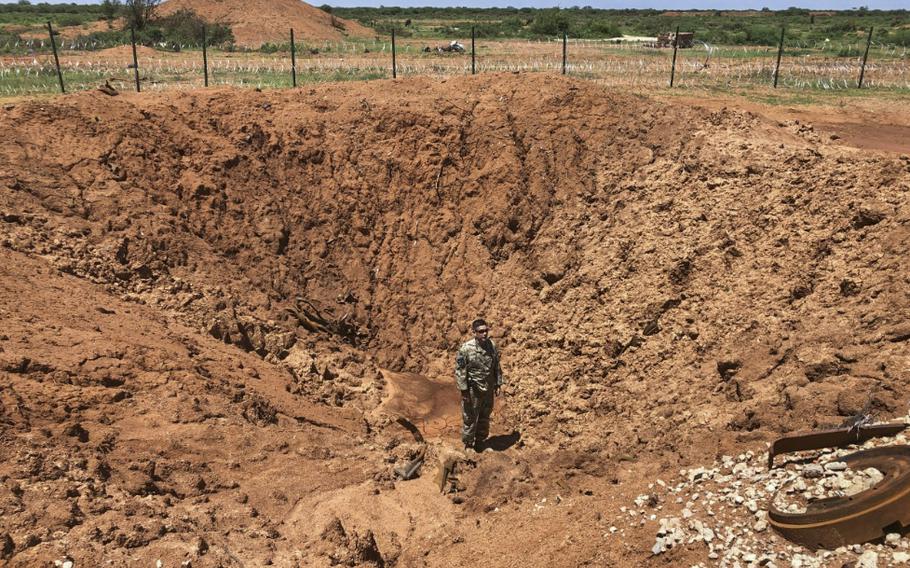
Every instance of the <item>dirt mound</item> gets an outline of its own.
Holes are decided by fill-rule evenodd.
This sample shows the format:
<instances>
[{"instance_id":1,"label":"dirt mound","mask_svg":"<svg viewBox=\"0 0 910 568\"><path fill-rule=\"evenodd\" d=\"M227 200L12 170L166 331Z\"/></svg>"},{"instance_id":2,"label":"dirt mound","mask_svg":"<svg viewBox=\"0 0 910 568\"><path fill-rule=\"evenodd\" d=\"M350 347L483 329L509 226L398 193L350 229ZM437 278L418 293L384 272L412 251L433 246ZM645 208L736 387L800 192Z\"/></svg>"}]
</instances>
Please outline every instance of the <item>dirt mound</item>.
<instances>
[{"instance_id":1,"label":"dirt mound","mask_svg":"<svg viewBox=\"0 0 910 568\"><path fill-rule=\"evenodd\" d=\"M164 16L183 9L192 10L208 21L226 24L231 27L237 44L250 47L258 47L265 43L289 43L289 30L293 28L297 41L336 41L349 37L373 37L375 32L355 22L336 17L299 0L168 0L160 6L159 13Z\"/></svg>"},{"instance_id":2,"label":"dirt mound","mask_svg":"<svg viewBox=\"0 0 910 568\"><path fill-rule=\"evenodd\" d=\"M908 281L910 158L841 148L803 123L780 123L735 110L677 107L553 76L505 74L461 79L457 91L443 80L384 81L272 92L222 90L109 97L91 92L3 107L0 124L11 143L0 146L0 296L3 397L0 498L16 567L69 556L129 562L178 561L323 566L335 561L437 566L466 564L481 550L498 550L490 565L515 565L533 553L536 565L648 564L655 531L645 517L620 539L607 540L621 503L646 490L649 480L745 447L758 452L779 432L838 423L857 412L904 416L907 406ZM477 314L486 317L502 350L507 383L494 420L495 451L461 461L456 500L440 495L431 474L456 433L430 445L422 478L397 484L391 468L415 457L416 441L382 409L383 399L418 421L448 416L449 400L430 384L422 401L400 396L414 375L388 386L381 370L449 380L454 351ZM676 563L705 561L706 550L690 548L671 558Z\"/></svg>"}]
</instances>

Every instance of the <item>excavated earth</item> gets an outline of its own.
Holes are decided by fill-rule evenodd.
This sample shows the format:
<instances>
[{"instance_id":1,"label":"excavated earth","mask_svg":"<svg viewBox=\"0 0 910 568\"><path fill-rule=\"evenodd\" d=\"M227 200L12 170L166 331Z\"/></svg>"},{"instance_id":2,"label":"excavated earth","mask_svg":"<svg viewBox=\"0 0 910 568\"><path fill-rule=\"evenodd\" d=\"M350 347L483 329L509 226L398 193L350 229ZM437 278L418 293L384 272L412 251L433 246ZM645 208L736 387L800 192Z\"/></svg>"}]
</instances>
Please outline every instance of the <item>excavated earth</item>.
<instances>
[{"instance_id":1,"label":"excavated earth","mask_svg":"<svg viewBox=\"0 0 910 568\"><path fill-rule=\"evenodd\" d=\"M860 412L885 419L907 415L910 374L910 156L849 147L799 121L778 121L753 112L673 104L549 75L505 74L455 80L406 79L267 92L220 89L110 97L98 92L5 104L0 117L0 566L169 566L573 566L710 564L709 548L696 541L655 552L656 515L628 523L627 505L650 488L743 452L758 456L782 433L840 424ZM452 376L454 352L479 314L488 320L501 350L507 384L497 402L489 451L461 456L444 494L435 480L439 458L457 454L459 417ZM397 480L393 470L419 454L423 434L427 459L416 480ZM683 505L668 499L659 515L679 515Z\"/></svg>"}]
</instances>

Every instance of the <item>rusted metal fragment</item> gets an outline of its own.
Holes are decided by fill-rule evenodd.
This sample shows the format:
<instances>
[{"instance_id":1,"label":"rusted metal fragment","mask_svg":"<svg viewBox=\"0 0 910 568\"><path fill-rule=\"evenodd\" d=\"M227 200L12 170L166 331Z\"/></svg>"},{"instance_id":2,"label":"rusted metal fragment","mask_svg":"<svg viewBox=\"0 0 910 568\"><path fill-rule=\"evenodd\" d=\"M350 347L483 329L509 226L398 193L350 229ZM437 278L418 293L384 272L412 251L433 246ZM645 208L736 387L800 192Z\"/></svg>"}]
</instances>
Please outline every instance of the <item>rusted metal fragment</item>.
<instances>
[{"instance_id":1,"label":"rusted metal fragment","mask_svg":"<svg viewBox=\"0 0 910 568\"><path fill-rule=\"evenodd\" d=\"M409 480L416 477L420 468L424 462L425 458L426 446L420 448L417 456L407 464L401 467L394 469L394 473L402 480Z\"/></svg>"},{"instance_id":2,"label":"rusted metal fragment","mask_svg":"<svg viewBox=\"0 0 910 568\"><path fill-rule=\"evenodd\" d=\"M453 473L457 461L457 457L451 454L440 459L439 468L437 471L436 482L441 493L445 493L447 484Z\"/></svg>"},{"instance_id":3,"label":"rusted metal fragment","mask_svg":"<svg viewBox=\"0 0 910 568\"><path fill-rule=\"evenodd\" d=\"M900 532L910 524L910 446L900 445L877 448L857 452L842 459L851 469L858 470L872 467L884 474L884 479L872 488L852 496L820 500L809 504L805 513L786 513L773 507L769 508L769 521L772 527L786 538L814 550L820 548L832 550L841 546L868 542L883 537L888 533Z\"/></svg>"},{"instance_id":4,"label":"rusted metal fragment","mask_svg":"<svg viewBox=\"0 0 910 568\"><path fill-rule=\"evenodd\" d=\"M413 436L416 442L421 443L425 443L424 437L417 426L413 424L410 420L400 415L395 421L402 426L410 432Z\"/></svg>"},{"instance_id":5,"label":"rusted metal fragment","mask_svg":"<svg viewBox=\"0 0 910 568\"><path fill-rule=\"evenodd\" d=\"M907 428L907 423L860 425L851 427L788 435L778 439L772 443L768 453L768 468L772 469L775 456L786 453L833 447L844 447L849 445L862 443L872 438L893 436Z\"/></svg>"}]
</instances>

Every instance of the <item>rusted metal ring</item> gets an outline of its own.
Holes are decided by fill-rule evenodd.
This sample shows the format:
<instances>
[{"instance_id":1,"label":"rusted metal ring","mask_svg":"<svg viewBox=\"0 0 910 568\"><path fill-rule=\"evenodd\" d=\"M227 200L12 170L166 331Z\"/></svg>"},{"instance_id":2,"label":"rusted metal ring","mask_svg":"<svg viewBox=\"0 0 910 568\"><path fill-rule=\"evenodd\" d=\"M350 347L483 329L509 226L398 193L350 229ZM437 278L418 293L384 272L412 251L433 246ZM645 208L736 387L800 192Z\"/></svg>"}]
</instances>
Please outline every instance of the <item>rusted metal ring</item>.
<instances>
[{"instance_id":1,"label":"rusted metal ring","mask_svg":"<svg viewBox=\"0 0 910 568\"><path fill-rule=\"evenodd\" d=\"M805 513L788 513L777 509L772 506L769 510L769 521L772 527L787 538L814 550L819 548L832 549L850 544L862 543L874 540L892 532L899 532L910 523L910 446L900 445L863 450L849 455L842 459L851 469L860 470L871 467L880 471L884 476L883 480L870 489L852 496L824 499L809 504Z\"/></svg>"}]
</instances>

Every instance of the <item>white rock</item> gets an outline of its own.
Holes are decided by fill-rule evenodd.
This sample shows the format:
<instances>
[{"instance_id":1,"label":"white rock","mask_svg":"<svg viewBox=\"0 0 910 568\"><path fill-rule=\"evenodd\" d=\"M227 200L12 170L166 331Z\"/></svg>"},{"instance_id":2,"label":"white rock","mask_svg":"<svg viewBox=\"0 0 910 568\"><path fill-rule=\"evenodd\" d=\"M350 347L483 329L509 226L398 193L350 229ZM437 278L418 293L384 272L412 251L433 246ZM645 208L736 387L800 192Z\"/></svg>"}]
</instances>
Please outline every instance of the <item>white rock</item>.
<instances>
[{"instance_id":1,"label":"white rock","mask_svg":"<svg viewBox=\"0 0 910 568\"><path fill-rule=\"evenodd\" d=\"M757 522L753 525L753 530L756 532L762 532L766 530L768 526L768 525L767 521L762 520Z\"/></svg>"},{"instance_id":2,"label":"white rock","mask_svg":"<svg viewBox=\"0 0 910 568\"><path fill-rule=\"evenodd\" d=\"M824 466L826 470L831 471L843 471L847 469L847 463L840 461L834 461L828 463Z\"/></svg>"},{"instance_id":3,"label":"white rock","mask_svg":"<svg viewBox=\"0 0 910 568\"><path fill-rule=\"evenodd\" d=\"M892 561L896 564L905 564L910 562L910 554L903 552L895 552L892 556Z\"/></svg>"},{"instance_id":4,"label":"white rock","mask_svg":"<svg viewBox=\"0 0 910 568\"><path fill-rule=\"evenodd\" d=\"M869 479L871 486L876 485L884 479L884 474L875 468L866 468L863 472Z\"/></svg>"},{"instance_id":5,"label":"white rock","mask_svg":"<svg viewBox=\"0 0 910 568\"><path fill-rule=\"evenodd\" d=\"M66 559L68 560L64 560L61 564L61 568L74 568L74 563L72 560Z\"/></svg>"},{"instance_id":6,"label":"white rock","mask_svg":"<svg viewBox=\"0 0 910 568\"><path fill-rule=\"evenodd\" d=\"M901 539L901 535L897 533L888 533L885 538L885 543L892 547L897 547Z\"/></svg>"},{"instance_id":7,"label":"white rock","mask_svg":"<svg viewBox=\"0 0 910 568\"><path fill-rule=\"evenodd\" d=\"M857 560L856 568L877 568L878 564L878 556L876 552L872 550L869 550L862 553Z\"/></svg>"},{"instance_id":8,"label":"white rock","mask_svg":"<svg viewBox=\"0 0 910 568\"><path fill-rule=\"evenodd\" d=\"M665 545L665 541L663 537L658 537L652 549L652 554L657 555L663 553L666 549Z\"/></svg>"},{"instance_id":9,"label":"white rock","mask_svg":"<svg viewBox=\"0 0 910 568\"><path fill-rule=\"evenodd\" d=\"M816 464L808 464L803 468L802 472L802 476L807 479L813 479L822 477L824 474L824 470L820 465Z\"/></svg>"}]
</instances>

